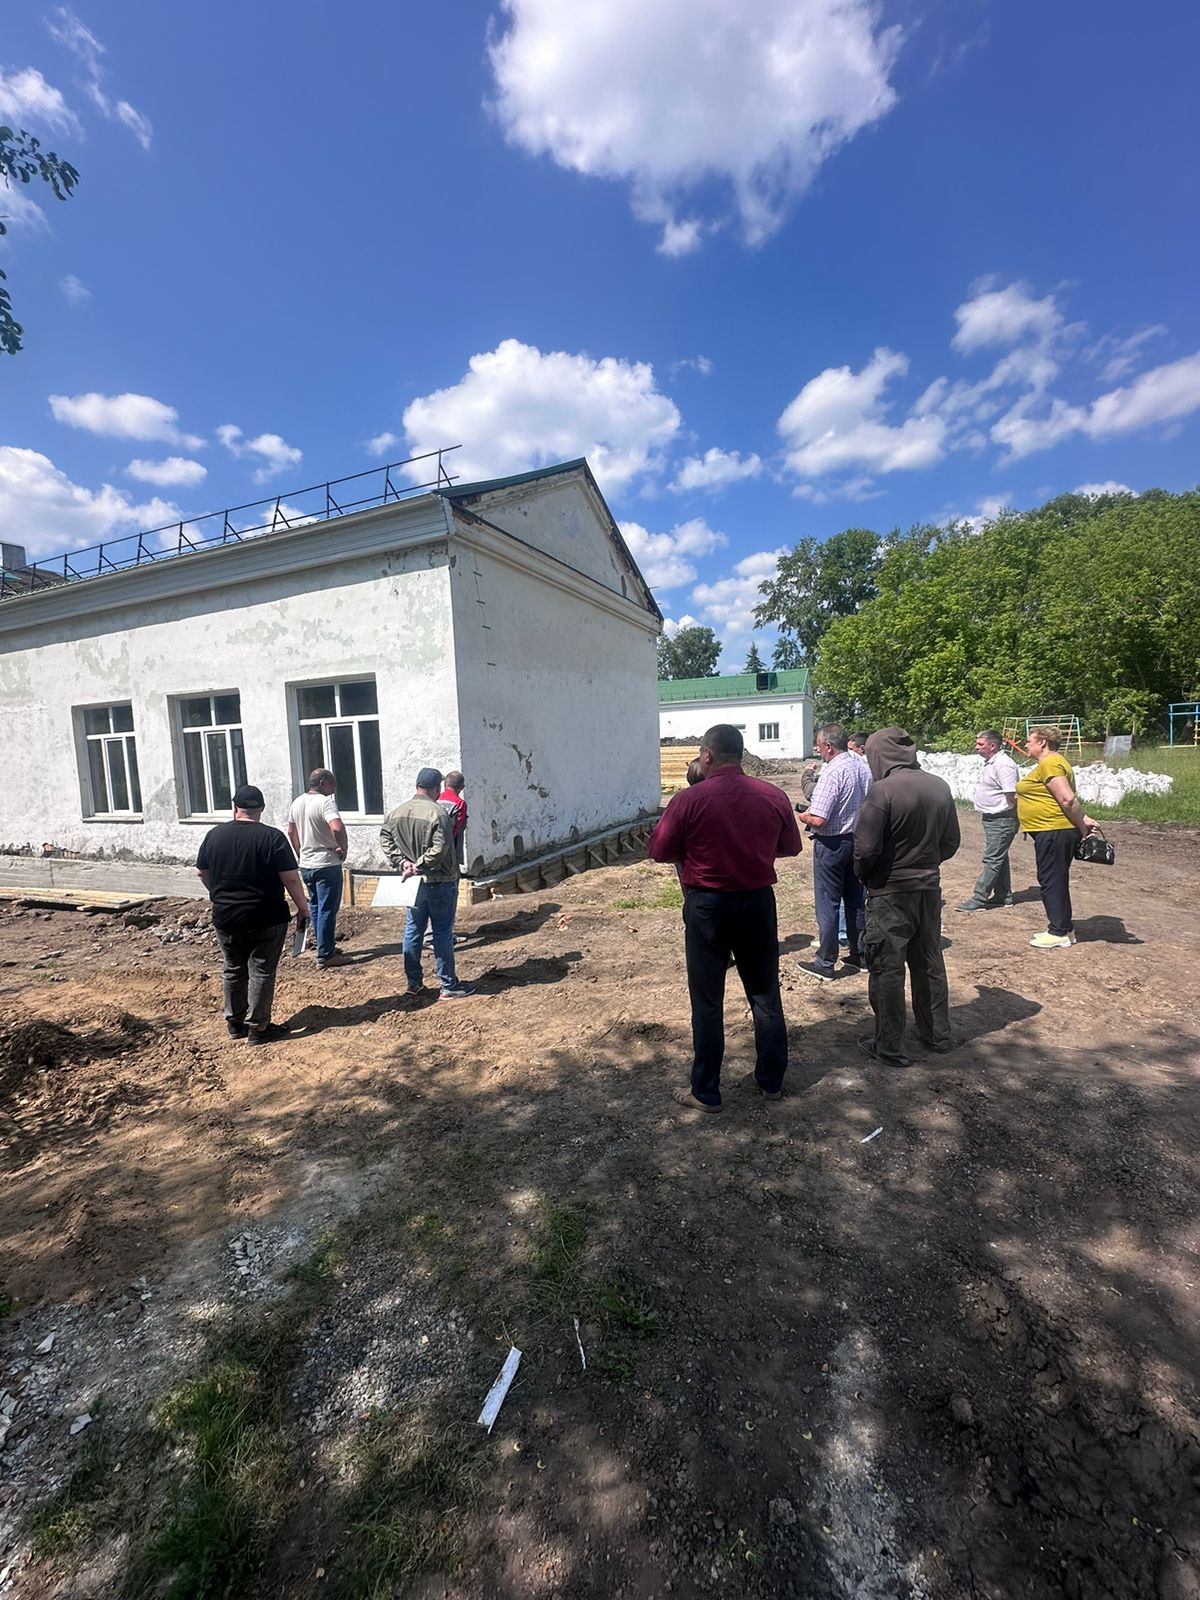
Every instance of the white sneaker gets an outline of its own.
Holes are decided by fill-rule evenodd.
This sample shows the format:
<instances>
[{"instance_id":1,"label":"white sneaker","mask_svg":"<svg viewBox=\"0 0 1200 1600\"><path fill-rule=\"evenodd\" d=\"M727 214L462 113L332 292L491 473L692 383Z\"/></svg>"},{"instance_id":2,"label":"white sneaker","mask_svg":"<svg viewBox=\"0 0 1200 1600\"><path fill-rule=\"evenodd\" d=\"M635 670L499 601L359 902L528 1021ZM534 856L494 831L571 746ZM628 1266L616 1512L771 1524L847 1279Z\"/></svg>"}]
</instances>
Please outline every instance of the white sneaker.
<instances>
[{"instance_id":1,"label":"white sneaker","mask_svg":"<svg viewBox=\"0 0 1200 1600\"><path fill-rule=\"evenodd\" d=\"M1073 946L1078 942L1076 936L1073 932L1062 936L1054 935L1047 930L1034 936L1029 942L1032 947L1044 950L1066 948Z\"/></svg>"}]
</instances>

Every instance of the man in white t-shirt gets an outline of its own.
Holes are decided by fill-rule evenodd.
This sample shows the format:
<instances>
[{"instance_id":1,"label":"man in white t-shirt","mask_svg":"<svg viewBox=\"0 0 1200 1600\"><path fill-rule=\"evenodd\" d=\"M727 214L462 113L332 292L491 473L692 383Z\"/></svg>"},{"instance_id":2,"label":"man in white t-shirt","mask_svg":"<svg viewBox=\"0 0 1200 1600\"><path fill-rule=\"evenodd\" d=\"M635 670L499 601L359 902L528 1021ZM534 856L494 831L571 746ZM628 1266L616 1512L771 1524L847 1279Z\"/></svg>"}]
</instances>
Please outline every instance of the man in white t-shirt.
<instances>
[{"instance_id":1,"label":"man in white t-shirt","mask_svg":"<svg viewBox=\"0 0 1200 1600\"><path fill-rule=\"evenodd\" d=\"M1000 733L988 728L977 736L974 747L984 762L973 805L981 820L985 841L981 872L970 898L955 908L962 912L1012 905L1009 851L1018 831L1015 793L1020 774L1015 762L1005 751Z\"/></svg>"},{"instance_id":2,"label":"man in white t-shirt","mask_svg":"<svg viewBox=\"0 0 1200 1600\"><path fill-rule=\"evenodd\" d=\"M347 958L335 949L336 919L341 900L343 881L342 865L347 853L347 833L335 800L336 780L330 769L318 768L309 775L307 792L294 800L289 817L288 836L297 855L301 877L308 893L317 966L321 969L347 963Z\"/></svg>"}]
</instances>

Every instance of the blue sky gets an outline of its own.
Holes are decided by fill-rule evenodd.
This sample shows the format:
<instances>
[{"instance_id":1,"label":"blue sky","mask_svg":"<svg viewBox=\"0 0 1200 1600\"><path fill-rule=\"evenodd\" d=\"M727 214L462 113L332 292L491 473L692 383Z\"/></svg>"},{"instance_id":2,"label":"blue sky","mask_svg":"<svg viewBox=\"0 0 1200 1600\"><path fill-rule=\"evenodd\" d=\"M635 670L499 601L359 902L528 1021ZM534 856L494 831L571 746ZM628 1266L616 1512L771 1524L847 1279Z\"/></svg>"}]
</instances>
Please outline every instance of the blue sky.
<instances>
[{"instance_id":1,"label":"blue sky","mask_svg":"<svg viewBox=\"0 0 1200 1600\"><path fill-rule=\"evenodd\" d=\"M725 667L741 665L758 583L799 536L993 514L1086 485L1193 487L1200 427L1200 202L1193 64L1200 49L1200 12L1178 4L1046 6L1019 0L754 0L611 0L593 9L565 0L417 7L180 0L165 8L110 3L17 8L0 39L0 121L30 128L81 171L78 194L64 205L34 188L0 197L11 229L0 250L27 349L0 364L0 534L44 555L455 443L472 478L586 453L669 618L707 621L726 641Z\"/></svg>"}]
</instances>

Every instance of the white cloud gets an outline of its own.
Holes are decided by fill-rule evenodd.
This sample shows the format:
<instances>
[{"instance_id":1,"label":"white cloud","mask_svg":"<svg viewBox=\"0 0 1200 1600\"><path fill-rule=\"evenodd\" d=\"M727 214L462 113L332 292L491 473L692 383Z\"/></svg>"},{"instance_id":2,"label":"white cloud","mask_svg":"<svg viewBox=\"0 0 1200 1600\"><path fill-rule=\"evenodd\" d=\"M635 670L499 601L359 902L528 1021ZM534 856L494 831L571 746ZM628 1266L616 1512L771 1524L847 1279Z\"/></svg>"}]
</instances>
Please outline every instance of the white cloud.
<instances>
[{"instance_id":1,"label":"white cloud","mask_svg":"<svg viewBox=\"0 0 1200 1600\"><path fill-rule=\"evenodd\" d=\"M0 220L4 221L8 228L23 227L32 231L48 229L48 221L42 208L19 187L0 185Z\"/></svg>"},{"instance_id":2,"label":"white cloud","mask_svg":"<svg viewBox=\"0 0 1200 1600\"><path fill-rule=\"evenodd\" d=\"M715 447L705 452L704 457L688 457L681 464L669 488L678 492L718 489L736 481L759 476L762 470L762 460L755 452L743 457L736 452L727 452Z\"/></svg>"},{"instance_id":3,"label":"white cloud","mask_svg":"<svg viewBox=\"0 0 1200 1600\"><path fill-rule=\"evenodd\" d=\"M67 6L58 6L55 20L46 19L46 26L56 42L76 56L83 66L85 74L84 89L91 101L106 118L120 122L132 132L144 149L148 150L152 140L152 126L149 119L135 109L128 101L121 99L114 104L103 86L104 70L101 61L107 49Z\"/></svg>"},{"instance_id":4,"label":"white cloud","mask_svg":"<svg viewBox=\"0 0 1200 1600\"><path fill-rule=\"evenodd\" d=\"M254 482L261 484L290 467L298 465L302 458L302 450L287 444L279 434L263 433L252 438L246 438L238 426L225 423L216 429L217 438L234 457L256 459L259 463L252 476Z\"/></svg>"},{"instance_id":5,"label":"white cloud","mask_svg":"<svg viewBox=\"0 0 1200 1600\"><path fill-rule=\"evenodd\" d=\"M368 440L365 446L369 453L378 456L383 456L396 445L402 443L400 436L390 431L384 431Z\"/></svg>"},{"instance_id":6,"label":"white cloud","mask_svg":"<svg viewBox=\"0 0 1200 1600\"><path fill-rule=\"evenodd\" d=\"M156 497L141 503L133 503L124 492L106 483L94 491L74 483L42 453L20 447L0 446L0 524L24 545L31 559L69 551L180 518L175 505Z\"/></svg>"},{"instance_id":7,"label":"white cloud","mask_svg":"<svg viewBox=\"0 0 1200 1600\"><path fill-rule=\"evenodd\" d=\"M671 363L670 372L673 379L681 372L688 370L693 370L701 376L707 376L711 375L714 365L711 359L701 354L694 357L682 358Z\"/></svg>"},{"instance_id":8,"label":"white cloud","mask_svg":"<svg viewBox=\"0 0 1200 1600\"><path fill-rule=\"evenodd\" d=\"M118 120L131 131L145 150L149 150L152 140L153 128L149 118L136 110L126 100L121 100L116 103L115 114Z\"/></svg>"},{"instance_id":9,"label":"white cloud","mask_svg":"<svg viewBox=\"0 0 1200 1600\"><path fill-rule=\"evenodd\" d=\"M697 571L688 557L708 554L728 542L725 535L710 528L703 519L691 519L668 532L650 533L640 523L623 521L619 526L631 553L652 590L675 588L694 579Z\"/></svg>"},{"instance_id":10,"label":"white cloud","mask_svg":"<svg viewBox=\"0 0 1200 1600\"><path fill-rule=\"evenodd\" d=\"M634 215L663 229L658 249L677 256L696 249L704 235L723 225L723 218L681 213L684 195L716 180L728 187L743 238L759 245L780 227L790 206L839 146L885 115L897 100L888 78L902 39L897 28L882 29L874 0L756 0L751 13L740 0L612 0L603 5L579 5L576 0L502 0L508 26L488 46L496 87L495 111L508 141L533 156L549 155L560 167L585 175L629 182Z\"/></svg>"},{"instance_id":11,"label":"white cloud","mask_svg":"<svg viewBox=\"0 0 1200 1600\"><path fill-rule=\"evenodd\" d=\"M91 292L81 280L73 274L69 274L60 281L60 288L63 294L70 304L78 307L86 304L91 298Z\"/></svg>"},{"instance_id":12,"label":"white cloud","mask_svg":"<svg viewBox=\"0 0 1200 1600\"><path fill-rule=\"evenodd\" d=\"M669 618L664 619L662 631L664 636L669 639L674 637L681 629L700 625L697 618L685 613L677 621Z\"/></svg>"},{"instance_id":13,"label":"white cloud","mask_svg":"<svg viewBox=\"0 0 1200 1600\"><path fill-rule=\"evenodd\" d=\"M403 415L410 455L461 443L463 447L449 460L462 482L511 474L585 455L599 481L609 491L619 490L658 464L659 453L678 433L681 417L673 402L656 389L652 366L611 357L594 360L583 354L543 351L509 338L492 351L472 356L467 372L457 384L413 401ZM419 477L427 463L412 470Z\"/></svg>"},{"instance_id":14,"label":"white cloud","mask_svg":"<svg viewBox=\"0 0 1200 1600\"><path fill-rule=\"evenodd\" d=\"M981 286L972 298L958 307L954 313L958 328L952 340L953 349L965 354L986 347L1015 345L1031 335L1043 340L1053 337L1062 326L1063 319L1052 294L1038 300L1033 297L1028 285L1018 282L1000 289Z\"/></svg>"},{"instance_id":15,"label":"white cloud","mask_svg":"<svg viewBox=\"0 0 1200 1600\"><path fill-rule=\"evenodd\" d=\"M158 460L139 458L131 460L125 470L127 475L137 480L161 487L180 486L190 487L199 484L207 476L207 470L200 462L177 456L171 456Z\"/></svg>"},{"instance_id":16,"label":"white cloud","mask_svg":"<svg viewBox=\"0 0 1200 1600\"><path fill-rule=\"evenodd\" d=\"M857 467L878 473L932 466L944 455L945 423L939 415L911 413L899 426L887 423L883 392L892 378L907 373L908 357L879 347L866 367L856 374L849 367L829 368L808 382L781 415L777 426L784 443L786 467L799 476L808 478Z\"/></svg>"},{"instance_id":17,"label":"white cloud","mask_svg":"<svg viewBox=\"0 0 1200 1600\"><path fill-rule=\"evenodd\" d=\"M75 396L50 395L49 402L52 413L59 422L94 433L111 437L179 444L188 449L202 448L203 438L181 432L178 427L178 413L174 408L149 396L130 393L111 396L91 392Z\"/></svg>"},{"instance_id":18,"label":"white cloud","mask_svg":"<svg viewBox=\"0 0 1200 1600\"><path fill-rule=\"evenodd\" d=\"M786 550L757 552L744 558L735 565L732 575L713 582L696 585L691 597L703 621L715 629L727 643L751 632L754 627L753 609L762 599L759 585L776 576L779 560Z\"/></svg>"},{"instance_id":19,"label":"white cloud","mask_svg":"<svg viewBox=\"0 0 1200 1600\"><path fill-rule=\"evenodd\" d=\"M0 68L0 120L20 126L32 125L35 130L42 128L79 135L82 131L79 121L59 90L50 84L36 68L26 68L18 72L8 74Z\"/></svg>"},{"instance_id":20,"label":"white cloud","mask_svg":"<svg viewBox=\"0 0 1200 1600\"><path fill-rule=\"evenodd\" d=\"M1092 499L1116 495L1127 495L1136 497L1138 493L1129 486L1113 480L1108 481L1080 484L1073 492L1078 495Z\"/></svg>"},{"instance_id":21,"label":"white cloud","mask_svg":"<svg viewBox=\"0 0 1200 1600\"><path fill-rule=\"evenodd\" d=\"M1009 461L1052 446L1077 432L1095 440L1178 420L1200 409L1200 352L1191 355L1142 373L1131 383L1100 396L1089 405L1073 405L1056 397L1043 415L1031 416L1027 400L1020 401L991 428L991 440L1007 449Z\"/></svg>"},{"instance_id":22,"label":"white cloud","mask_svg":"<svg viewBox=\"0 0 1200 1600\"><path fill-rule=\"evenodd\" d=\"M1115 382L1130 372L1137 363L1143 346L1152 340L1166 335L1168 330L1165 324L1155 324L1144 328L1123 339L1110 335L1103 335L1085 354L1088 359L1105 361L1100 373L1101 380L1105 382Z\"/></svg>"}]
</instances>

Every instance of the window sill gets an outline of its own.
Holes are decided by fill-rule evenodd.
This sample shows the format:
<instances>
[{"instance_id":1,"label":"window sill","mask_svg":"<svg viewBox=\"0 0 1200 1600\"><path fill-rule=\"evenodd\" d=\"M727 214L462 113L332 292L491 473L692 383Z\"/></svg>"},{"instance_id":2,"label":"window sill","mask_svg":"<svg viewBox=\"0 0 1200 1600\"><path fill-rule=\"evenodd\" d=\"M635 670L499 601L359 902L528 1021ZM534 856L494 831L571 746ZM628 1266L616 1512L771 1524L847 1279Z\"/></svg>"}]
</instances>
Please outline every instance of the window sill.
<instances>
[{"instance_id":1,"label":"window sill","mask_svg":"<svg viewBox=\"0 0 1200 1600\"><path fill-rule=\"evenodd\" d=\"M128 814L117 814L85 815L82 819L83 823L114 824L144 824L144 815L140 813L130 813Z\"/></svg>"}]
</instances>

